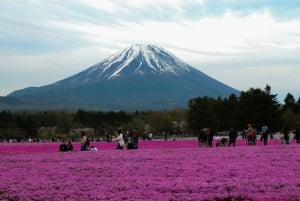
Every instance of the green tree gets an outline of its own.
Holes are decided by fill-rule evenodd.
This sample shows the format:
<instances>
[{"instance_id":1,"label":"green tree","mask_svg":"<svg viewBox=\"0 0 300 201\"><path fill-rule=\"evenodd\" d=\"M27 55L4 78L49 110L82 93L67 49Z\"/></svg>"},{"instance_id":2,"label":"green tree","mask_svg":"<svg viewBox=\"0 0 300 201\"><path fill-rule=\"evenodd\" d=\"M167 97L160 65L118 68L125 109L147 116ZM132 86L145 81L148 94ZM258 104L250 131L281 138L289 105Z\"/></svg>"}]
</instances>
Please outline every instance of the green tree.
<instances>
[{"instance_id":1,"label":"green tree","mask_svg":"<svg viewBox=\"0 0 300 201\"><path fill-rule=\"evenodd\" d=\"M288 126L290 128L296 127L297 123L298 123L297 118L300 116L297 116L291 108L289 108L285 110L282 115L283 120L283 124Z\"/></svg>"},{"instance_id":2,"label":"green tree","mask_svg":"<svg viewBox=\"0 0 300 201\"><path fill-rule=\"evenodd\" d=\"M240 128L245 128L247 123L252 123L254 127L259 128L264 124L267 124L272 130L276 130L280 128L282 123L281 120L281 114L279 108L280 105L276 97L278 95L272 95L270 92L270 88L266 86L266 90L264 91L258 88L254 89L255 88L251 88L245 92L241 92L239 102L238 113L238 117Z\"/></svg>"},{"instance_id":3,"label":"green tree","mask_svg":"<svg viewBox=\"0 0 300 201\"><path fill-rule=\"evenodd\" d=\"M35 122L30 115L28 116L27 117L25 121L25 139L32 138L36 138L37 136L37 129L35 123Z\"/></svg>"},{"instance_id":4,"label":"green tree","mask_svg":"<svg viewBox=\"0 0 300 201\"><path fill-rule=\"evenodd\" d=\"M288 93L285 98L284 100L283 111L287 110L285 109L290 109L294 111L295 113L296 107L296 102L294 96L292 94Z\"/></svg>"},{"instance_id":5,"label":"green tree","mask_svg":"<svg viewBox=\"0 0 300 201\"><path fill-rule=\"evenodd\" d=\"M16 134L17 130L15 116L9 111L2 111L0 114L0 137L3 139L12 139L16 138Z\"/></svg>"},{"instance_id":6,"label":"green tree","mask_svg":"<svg viewBox=\"0 0 300 201\"><path fill-rule=\"evenodd\" d=\"M300 114L300 97L299 97L295 105L295 112L296 114Z\"/></svg>"},{"instance_id":7,"label":"green tree","mask_svg":"<svg viewBox=\"0 0 300 201\"><path fill-rule=\"evenodd\" d=\"M181 122L186 120L187 112L186 110L173 110L169 111L159 111L147 113L143 113L145 121L145 123L151 125L152 129L151 131L155 133L155 135L161 135L163 131L164 132L171 132L173 131L173 127L172 122ZM183 128L183 124L182 122L182 126Z\"/></svg>"},{"instance_id":8,"label":"green tree","mask_svg":"<svg viewBox=\"0 0 300 201\"><path fill-rule=\"evenodd\" d=\"M236 122L238 109L238 99L236 95L235 94L231 94L228 98L224 98L223 100L220 98L217 99L215 112L217 116L218 122L218 126L215 128L218 130L228 130L231 128L237 128L237 126L238 126Z\"/></svg>"},{"instance_id":9,"label":"green tree","mask_svg":"<svg viewBox=\"0 0 300 201\"><path fill-rule=\"evenodd\" d=\"M197 98L191 99L188 104L188 119L189 129L195 134L196 134L202 129L206 127L209 127L215 129L219 124L217 117L216 105L217 101L215 99L207 97L199 97Z\"/></svg>"}]
</instances>

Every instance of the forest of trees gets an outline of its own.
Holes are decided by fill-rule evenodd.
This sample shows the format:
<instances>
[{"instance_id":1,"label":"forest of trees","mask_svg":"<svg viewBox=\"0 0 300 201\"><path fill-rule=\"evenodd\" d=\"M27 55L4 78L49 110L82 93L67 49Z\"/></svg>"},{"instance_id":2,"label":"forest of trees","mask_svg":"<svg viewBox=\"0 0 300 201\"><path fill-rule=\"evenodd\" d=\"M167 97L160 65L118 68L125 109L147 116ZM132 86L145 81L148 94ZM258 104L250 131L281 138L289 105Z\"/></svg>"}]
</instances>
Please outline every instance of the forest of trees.
<instances>
[{"instance_id":1,"label":"forest of trees","mask_svg":"<svg viewBox=\"0 0 300 201\"><path fill-rule=\"evenodd\" d=\"M157 138L164 132L178 136L195 136L201 128L209 127L217 131L227 131L232 127L238 130L245 129L246 124L250 123L259 130L263 124L267 124L273 132L282 130L283 126L287 125L290 129L300 126L300 98L296 101L293 95L288 93L284 100L284 104L280 104L277 99L277 95L271 94L271 87L267 85L264 90L257 88L251 88L247 91L242 91L239 97L233 94L226 98L221 98L199 97L192 99L188 102L188 109L179 109L167 111L135 111L131 112L123 111L88 111L80 109L76 111L59 110L34 112L25 111L21 112L11 112L4 109L0 114L0 140L16 139L18 141L26 139L50 139L75 138L80 136L70 136L71 129L93 128L92 137L96 139L104 138L108 134L114 134L119 127L130 130L137 128L141 131L152 132ZM39 128L52 128L56 132L41 133Z\"/></svg>"}]
</instances>

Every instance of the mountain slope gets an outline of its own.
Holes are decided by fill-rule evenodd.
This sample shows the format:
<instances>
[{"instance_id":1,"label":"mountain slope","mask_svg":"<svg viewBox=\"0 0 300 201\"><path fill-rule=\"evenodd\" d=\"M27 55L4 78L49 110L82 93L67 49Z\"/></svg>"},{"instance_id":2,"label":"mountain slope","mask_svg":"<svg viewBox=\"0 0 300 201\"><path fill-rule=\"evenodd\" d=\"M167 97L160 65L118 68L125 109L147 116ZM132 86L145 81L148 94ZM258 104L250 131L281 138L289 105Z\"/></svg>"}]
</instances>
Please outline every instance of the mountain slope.
<instances>
[{"instance_id":1,"label":"mountain slope","mask_svg":"<svg viewBox=\"0 0 300 201\"><path fill-rule=\"evenodd\" d=\"M85 108L134 110L135 109L169 109L177 107L187 107L187 103L189 99L200 96L221 97L226 97L233 93L238 95L238 91L216 80L185 63L170 53L163 49L155 46L147 45L134 45L109 57L101 62L90 67L85 70L67 78L46 86L25 88L14 92L9 95L11 97L16 97L24 102L42 107L54 108L58 107L67 108Z\"/></svg>"}]
</instances>

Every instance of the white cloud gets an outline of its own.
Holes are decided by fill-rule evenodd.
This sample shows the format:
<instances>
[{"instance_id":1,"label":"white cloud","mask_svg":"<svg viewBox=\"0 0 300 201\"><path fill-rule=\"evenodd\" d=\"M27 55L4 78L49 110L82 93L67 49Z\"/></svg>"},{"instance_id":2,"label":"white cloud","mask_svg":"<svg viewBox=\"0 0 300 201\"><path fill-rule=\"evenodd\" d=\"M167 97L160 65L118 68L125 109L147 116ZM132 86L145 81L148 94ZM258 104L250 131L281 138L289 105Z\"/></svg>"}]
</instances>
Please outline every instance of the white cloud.
<instances>
[{"instance_id":1,"label":"white cloud","mask_svg":"<svg viewBox=\"0 0 300 201\"><path fill-rule=\"evenodd\" d=\"M95 43L102 42L106 40L111 41L128 41L129 44L131 41L144 42L142 41L168 44L172 44L183 48L187 47L197 51L228 54L229 53L239 53L245 51L255 51L262 48L297 48L299 44L295 44L295 36L289 35L289 33L300 33L300 21L282 22L276 22L272 17L268 11L261 13L257 13L241 18L232 14L231 12L227 12L224 16L211 18L202 18L196 21L182 20L175 22L144 21L141 23L135 23L119 20L121 26L115 26L97 25L90 23L76 23L71 24L67 22L58 22L62 28L79 32L88 40Z\"/></svg>"},{"instance_id":2,"label":"white cloud","mask_svg":"<svg viewBox=\"0 0 300 201\"><path fill-rule=\"evenodd\" d=\"M111 54L111 52L105 48L90 47L79 49L49 53L45 54L43 53L36 55L0 55L1 66L0 71L0 95L6 95L15 90L33 86L41 86L53 83L61 79L63 79L81 71L90 66L102 60Z\"/></svg>"},{"instance_id":3,"label":"white cloud","mask_svg":"<svg viewBox=\"0 0 300 201\"><path fill-rule=\"evenodd\" d=\"M116 4L114 4L114 1L108 0L100 0L102 1L96 0L79 0L86 4L97 9L109 12L115 12L117 9Z\"/></svg>"},{"instance_id":4,"label":"white cloud","mask_svg":"<svg viewBox=\"0 0 300 201\"><path fill-rule=\"evenodd\" d=\"M252 8L242 15L231 8L223 9L219 15L205 15L205 11L212 13L217 12L217 7L206 8L210 2L214 6L216 1L192 0L187 1L183 0L166 1L162 0L137 0L115 1L80 0L76 1L65 2L63 8L59 8L59 1L42 4L36 2L38 6L32 12L22 13L21 17L17 13L27 2L18 7L14 7L12 2L4 12L0 12L0 23L4 29L0 30L0 44L3 40L8 44L0 46L0 51L11 50L9 55L0 56L1 63L0 76L1 95L5 95L8 91L34 85L38 86L51 83L75 73L130 45L138 43L148 43L160 45L183 60L215 78L241 90L245 90L252 86L259 86L264 87L267 82L277 90L293 91L300 83L295 77L295 73L299 74L297 67L300 62L300 17L296 16L280 21L273 11L277 9L263 6L256 10ZM200 17L190 18L186 6L195 4L203 6L203 13ZM36 47L37 51L32 54L19 52L10 46L26 41L25 45L19 45L26 50ZM14 82L17 73L24 75ZM236 1L220 1L233 5ZM247 79L247 74L252 74L251 79ZM13 12L12 16L8 18L9 12ZM80 5L86 5L81 11ZM2 9L5 4L0 2ZM68 6L70 2L76 5ZM22 18L20 25L18 18ZM12 82L14 86L8 87ZM35 75L33 80L30 75ZM93 11L89 12L92 6Z\"/></svg>"},{"instance_id":5,"label":"white cloud","mask_svg":"<svg viewBox=\"0 0 300 201\"><path fill-rule=\"evenodd\" d=\"M204 0L174 0L170 1L162 0L142 0L144 1L138 0L125 0L125 2L129 5L133 6L140 9L142 8L146 8L150 5L163 5L175 8L175 9L180 10L183 6L184 5L188 3L190 4L191 3L203 4L204 2Z\"/></svg>"}]
</instances>

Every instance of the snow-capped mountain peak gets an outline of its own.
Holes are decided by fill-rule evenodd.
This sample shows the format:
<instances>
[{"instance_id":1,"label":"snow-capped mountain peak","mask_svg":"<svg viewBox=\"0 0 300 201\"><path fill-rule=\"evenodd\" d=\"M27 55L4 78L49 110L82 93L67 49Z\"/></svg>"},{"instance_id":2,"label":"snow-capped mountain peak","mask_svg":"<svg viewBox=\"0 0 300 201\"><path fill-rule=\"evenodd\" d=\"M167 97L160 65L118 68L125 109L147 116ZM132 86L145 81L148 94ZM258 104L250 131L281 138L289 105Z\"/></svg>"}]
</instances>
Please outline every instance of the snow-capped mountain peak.
<instances>
[{"instance_id":1,"label":"snow-capped mountain peak","mask_svg":"<svg viewBox=\"0 0 300 201\"><path fill-rule=\"evenodd\" d=\"M95 69L99 69L101 71L99 75L103 75L108 79L110 79L122 75L127 68L131 68L131 72L140 73L172 73L176 75L180 74L181 71L188 71L188 66L189 65L185 64L173 55L162 48L156 46L148 45L138 44L129 47L118 53L113 55L102 62L94 66Z\"/></svg>"},{"instance_id":2,"label":"snow-capped mountain peak","mask_svg":"<svg viewBox=\"0 0 300 201\"><path fill-rule=\"evenodd\" d=\"M101 81L99 80L114 79L123 76L153 74L159 75L163 74L167 74L176 76L180 76L184 72L188 72L191 67L172 54L162 48L151 45L137 44L129 47L105 59L101 62L92 66L89 68L73 76L61 81L54 83L57 85L67 81L70 84L79 84L83 83Z\"/></svg>"},{"instance_id":3,"label":"snow-capped mountain peak","mask_svg":"<svg viewBox=\"0 0 300 201\"><path fill-rule=\"evenodd\" d=\"M94 109L96 108L118 110L122 109L129 110L143 109L143 110L179 108L181 107L186 108L188 101L192 98L201 96L216 97L225 97L233 93L238 94L238 91L227 85L186 64L176 57L162 48L150 45L134 45L109 57L101 62L90 67L85 70L63 80L47 85L39 87L31 87L15 91L8 96L15 97L34 108L39 105L43 108L61 108L62 106L68 108L80 108L84 107Z\"/></svg>"}]
</instances>

